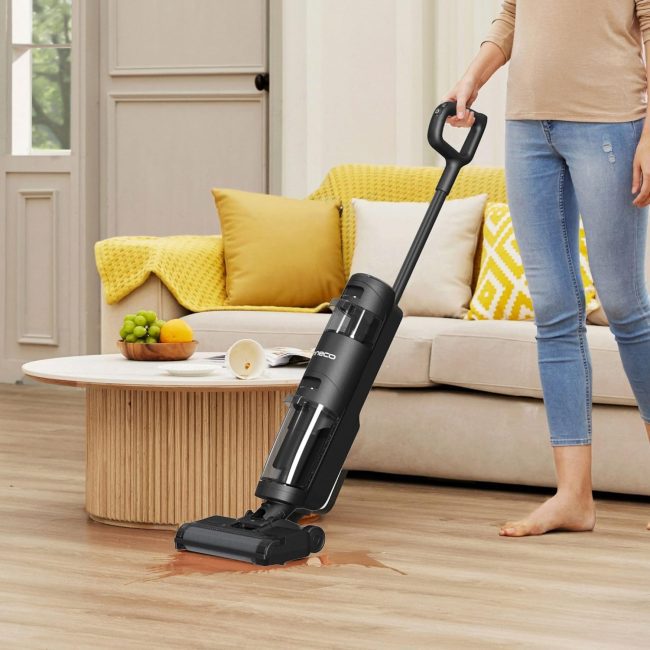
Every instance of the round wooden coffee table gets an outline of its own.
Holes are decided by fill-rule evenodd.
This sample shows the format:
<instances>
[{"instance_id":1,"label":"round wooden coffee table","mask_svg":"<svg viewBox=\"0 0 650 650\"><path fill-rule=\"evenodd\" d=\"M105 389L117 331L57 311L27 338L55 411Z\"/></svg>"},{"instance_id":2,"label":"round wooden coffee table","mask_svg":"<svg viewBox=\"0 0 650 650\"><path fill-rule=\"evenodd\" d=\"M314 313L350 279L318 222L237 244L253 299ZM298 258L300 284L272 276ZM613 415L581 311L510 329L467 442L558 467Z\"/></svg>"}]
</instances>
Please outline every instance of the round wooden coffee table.
<instances>
[{"instance_id":1,"label":"round wooden coffee table","mask_svg":"<svg viewBox=\"0 0 650 650\"><path fill-rule=\"evenodd\" d=\"M117 354L60 358L31 362L23 366L23 373L40 381L86 388L86 510L92 519L108 524L136 527L174 528L181 523L213 515L238 516L258 505L254 491L265 460L287 409L284 399L296 390L305 366L270 368L259 379L239 380L220 367L216 374L204 377L175 377L163 372L158 363L129 361ZM203 362L211 353L196 353L190 362Z\"/></svg>"}]
</instances>

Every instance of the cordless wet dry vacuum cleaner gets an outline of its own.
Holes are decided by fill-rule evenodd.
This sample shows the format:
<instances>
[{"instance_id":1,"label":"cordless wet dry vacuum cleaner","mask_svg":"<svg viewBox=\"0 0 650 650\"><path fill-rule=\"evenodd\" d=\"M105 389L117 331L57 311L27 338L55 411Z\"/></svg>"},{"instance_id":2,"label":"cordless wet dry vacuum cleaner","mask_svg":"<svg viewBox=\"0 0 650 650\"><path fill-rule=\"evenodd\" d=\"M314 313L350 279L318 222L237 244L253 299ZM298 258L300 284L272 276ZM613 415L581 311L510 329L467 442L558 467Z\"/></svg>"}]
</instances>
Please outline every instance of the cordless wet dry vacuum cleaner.
<instances>
[{"instance_id":1,"label":"cordless wet dry vacuum cleaner","mask_svg":"<svg viewBox=\"0 0 650 650\"><path fill-rule=\"evenodd\" d=\"M446 165L429 206L392 288L379 278L361 273L352 275L338 300L331 301L333 311L295 394L288 398L289 407L263 470L255 494L264 502L255 512L249 511L239 519L216 516L181 525L176 534L175 543L177 549L201 553L263 565L281 564L307 556L322 549L325 539L324 530L314 525L301 526L296 522L308 513L325 513L331 509L343 482L343 465L359 428L359 418L361 410L398 328L403 315L398 303L444 202L461 168L472 160L487 123L486 115L474 112L475 121L461 150L457 151L442 139L443 128L447 118L456 112L456 102L445 102L435 109L428 131L428 140L432 147L446 159Z\"/></svg>"}]
</instances>

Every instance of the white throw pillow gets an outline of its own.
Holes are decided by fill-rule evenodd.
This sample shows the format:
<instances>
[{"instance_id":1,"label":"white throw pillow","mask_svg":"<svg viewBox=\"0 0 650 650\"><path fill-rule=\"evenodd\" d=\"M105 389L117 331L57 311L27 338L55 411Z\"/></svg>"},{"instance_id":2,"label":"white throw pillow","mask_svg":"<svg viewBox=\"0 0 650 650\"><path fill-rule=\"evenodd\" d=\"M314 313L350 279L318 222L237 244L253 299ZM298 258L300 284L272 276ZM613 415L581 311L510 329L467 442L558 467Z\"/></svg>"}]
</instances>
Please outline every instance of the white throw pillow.
<instances>
[{"instance_id":1,"label":"white throw pillow","mask_svg":"<svg viewBox=\"0 0 650 650\"><path fill-rule=\"evenodd\" d=\"M405 315L464 318L472 295L471 286L476 248L488 194L482 194L468 198L446 201L435 223L399 304ZM429 204L417 202L391 202L371 201L354 198L352 202L356 219L356 242L351 267L351 274L358 272L367 273L393 285Z\"/></svg>"}]
</instances>

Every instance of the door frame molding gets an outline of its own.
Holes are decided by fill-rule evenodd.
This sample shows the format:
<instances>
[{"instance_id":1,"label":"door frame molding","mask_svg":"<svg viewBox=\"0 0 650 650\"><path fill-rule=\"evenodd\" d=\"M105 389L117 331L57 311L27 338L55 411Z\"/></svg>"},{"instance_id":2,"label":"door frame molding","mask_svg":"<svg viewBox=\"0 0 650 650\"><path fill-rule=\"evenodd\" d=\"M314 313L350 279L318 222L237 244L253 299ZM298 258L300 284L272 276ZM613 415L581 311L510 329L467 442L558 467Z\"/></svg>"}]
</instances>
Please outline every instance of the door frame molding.
<instances>
[{"instance_id":1,"label":"door frame molding","mask_svg":"<svg viewBox=\"0 0 650 650\"><path fill-rule=\"evenodd\" d=\"M283 34L284 0L276 1L267 0L267 69L270 79L268 106L267 131L268 135L267 156L267 167L268 171L267 184L267 191L271 194L282 194L283 162L283 125L282 121L283 103L283 77L282 73L283 61Z\"/></svg>"}]
</instances>

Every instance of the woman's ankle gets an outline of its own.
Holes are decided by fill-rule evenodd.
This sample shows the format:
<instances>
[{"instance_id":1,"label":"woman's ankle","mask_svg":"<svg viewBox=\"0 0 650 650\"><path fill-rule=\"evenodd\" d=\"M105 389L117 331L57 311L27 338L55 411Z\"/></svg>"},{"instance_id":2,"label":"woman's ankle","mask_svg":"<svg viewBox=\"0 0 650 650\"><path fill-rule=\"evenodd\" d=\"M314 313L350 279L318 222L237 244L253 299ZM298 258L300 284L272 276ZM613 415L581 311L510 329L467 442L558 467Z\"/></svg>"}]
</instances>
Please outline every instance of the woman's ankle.
<instances>
[{"instance_id":1,"label":"woman's ankle","mask_svg":"<svg viewBox=\"0 0 650 650\"><path fill-rule=\"evenodd\" d=\"M587 504L593 504L593 493L591 485L565 485L563 486L559 486L556 493L559 498L575 502Z\"/></svg>"},{"instance_id":2,"label":"woman's ankle","mask_svg":"<svg viewBox=\"0 0 650 650\"><path fill-rule=\"evenodd\" d=\"M591 470L592 466L591 445L578 445L574 446L557 446L553 448L554 459L558 484L558 497L572 501L586 504L593 503Z\"/></svg>"}]
</instances>

